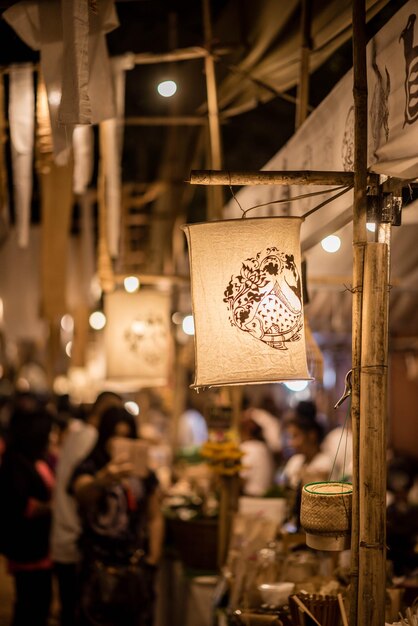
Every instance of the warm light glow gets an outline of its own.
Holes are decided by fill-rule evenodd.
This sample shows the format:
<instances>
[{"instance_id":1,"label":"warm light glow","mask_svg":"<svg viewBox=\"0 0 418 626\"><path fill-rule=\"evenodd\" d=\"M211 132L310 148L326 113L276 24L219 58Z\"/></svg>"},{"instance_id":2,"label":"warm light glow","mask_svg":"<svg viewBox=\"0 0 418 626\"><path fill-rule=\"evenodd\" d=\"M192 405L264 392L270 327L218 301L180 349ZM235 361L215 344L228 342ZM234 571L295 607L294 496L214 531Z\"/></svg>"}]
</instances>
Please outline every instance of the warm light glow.
<instances>
[{"instance_id":1,"label":"warm light glow","mask_svg":"<svg viewBox=\"0 0 418 626\"><path fill-rule=\"evenodd\" d=\"M95 330L99 330L103 329L106 324L106 317L103 312L99 311L95 311L90 315L89 319L89 323L91 327Z\"/></svg>"},{"instance_id":2,"label":"warm light glow","mask_svg":"<svg viewBox=\"0 0 418 626\"><path fill-rule=\"evenodd\" d=\"M368 231L374 233L376 230L376 224L372 222L366 224L366 227Z\"/></svg>"},{"instance_id":3,"label":"warm light glow","mask_svg":"<svg viewBox=\"0 0 418 626\"><path fill-rule=\"evenodd\" d=\"M99 301L102 295L102 290L100 280L97 274L96 274L92 277L90 285L90 293L94 301Z\"/></svg>"},{"instance_id":4,"label":"warm light glow","mask_svg":"<svg viewBox=\"0 0 418 626\"><path fill-rule=\"evenodd\" d=\"M296 380L294 381L289 381L284 383L284 384L289 390L294 391L296 392L305 390L308 384L308 381L300 380L301 381Z\"/></svg>"},{"instance_id":5,"label":"warm light glow","mask_svg":"<svg viewBox=\"0 0 418 626\"><path fill-rule=\"evenodd\" d=\"M70 341L66 344L65 349L65 351L68 357L71 357L72 347L72 342Z\"/></svg>"},{"instance_id":6,"label":"warm light glow","mask_svg":"<svg viewBox=\"0 0 418 626\"><path fill-rule=\"evenodd\" d=\"M136 416L138 416L140 412L140 409L137 403L133 401L128 401L124 403L125 410L126 409L131 415Z\"/></svg>"},{"instance_id":7,"label":"warm light glow","mask_svg":"<svg viewBox=\"0 0 418 626\"><path fill-rule=\"evenodd\" d=\"M139 279L135 276L129 276L124 279L124 286L125 290L129 293L133 293L135 292L139 289L140 283Z\"/></svg>"},{"instance_id":8,"label":"warm light glow","mask_svg":"<svg viewBox=\"0 0 418 626\"><path fill-rule=\"evenodd\" d=\"M61 100L61 91L57 89L53 89L49 91L48 96L48 100L50 105L57 106L60 104Z\"/></svg>"},{"instance_id":9,"label":"warm light glow","mask_svg":"<svg viewBox=\"0 0 418 626\"><path fill-rule=\"evenodd\" d=\"M330 235L322 240L321 243L322 247L326 252L333 253L337 252L340 248L341 244L341 241L339 237L335 235Z\"/></svg>"},{"instance_id":10,"label":"warm light glow","mask_svg":"<svg viewBox=\"0 0 418 626\"><path fill-rule=\"evenodd\" d=\"M158 84L157 89L158 93L162 96L167 98L172 96L176 93L177 89L177 86L175 82L171 80L166 80Z\"/></svg>"},{"instance_id":11,"label":"warm light glow","mask_svg":"<svg viewBox=\"0 0 418 626\"><path fill-rule=\"evenodd\" d=\"M172 321L175 325L179 325L182 324L183 318L184 317L182 313L178 312L174 312L172 315Z\"/></svg>"},{"instance_id":12,"label":"warm light glow","mask_svg":"<svg viewBox=\"0 0 418 626\"><path fill-rule=\"evenodd\" d=\"M53 390L55 394L60 395L64 395L69 393L70 389L69 380L66 376L60 375L55 378L53 382Z\"/></svg>"},{"instance_id":13,"label":"warm light glow","mask_svg":"<svg viewBox=\"0 0 418 626\"><path fill-rule=\"evenodd\" d=\"M187 315L183 320L182 324L182 328L184 333L191 336L194 335L195 330L194 325L194 320L192 315Z\"/></svg>"},{"instance_id":14,"label":"warm light glow","mask_svg":"<svg viewBox=\"0 0 418 626\"><path fill-rule=\"evenodd\" d=\"M60 322L62 330L67 332L70 333L73 331L74 327L74 321L72 316L68 314L66 314L61 318L61 322Z\"/></svg>"},{"instance_id":15,"label":"warm light glow","mask_svg":"<svg viewBox=\"0 0 418 626\"><path fill-rule=\"evenodd\" d=\"M30 389L30 385L29 381L25 378L23 377L19 377L16 382L16 388L17 390L22 392L29 391Z\"/></svg>"},{"instance_id":16,"label":"warm light glow","mask_svg":"<svg viewBox=\"0 0 418 626\"><path fill-rule=\"evenodd\" d=\"M144 335L145 329L145 325L143 321L139 320L134 320L131 325L131 329L132 331L135 335L140 337L140 336Z\"/></svg>"}]
</instances>

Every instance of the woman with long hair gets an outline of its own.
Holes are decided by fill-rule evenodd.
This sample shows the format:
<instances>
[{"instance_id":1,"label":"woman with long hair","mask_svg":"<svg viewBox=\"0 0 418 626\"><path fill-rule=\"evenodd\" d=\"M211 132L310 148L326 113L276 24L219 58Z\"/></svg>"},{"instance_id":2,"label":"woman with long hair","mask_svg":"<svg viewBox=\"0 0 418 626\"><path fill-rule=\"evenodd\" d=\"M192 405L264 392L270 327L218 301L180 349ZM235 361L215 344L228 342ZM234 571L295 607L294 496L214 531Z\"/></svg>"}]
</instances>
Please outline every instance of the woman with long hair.
<instances>
[{"instance_id":1,"label":"woman with long hair","mask_svg":"<svg viewBox=\"0 0 418 626\"><path fill-rule=\"evenodd\" d=\"M137 440L135 419L122 407L112 407L103 413L99 426L97 443L91 452L76 468L70 482L69 488L78 501L82 524L82 532L80 546L83 560L82 567L80 601L81 621L82 625L123 626L148 626L152 625L154 591L154 573L161 554L163 534L163 518L161 513L158 483L154 473L147 469L143 476L136 474L132 462L123 454L116 456L111 452L116 438L126 440Z\"/></svg>"}]
</instances>

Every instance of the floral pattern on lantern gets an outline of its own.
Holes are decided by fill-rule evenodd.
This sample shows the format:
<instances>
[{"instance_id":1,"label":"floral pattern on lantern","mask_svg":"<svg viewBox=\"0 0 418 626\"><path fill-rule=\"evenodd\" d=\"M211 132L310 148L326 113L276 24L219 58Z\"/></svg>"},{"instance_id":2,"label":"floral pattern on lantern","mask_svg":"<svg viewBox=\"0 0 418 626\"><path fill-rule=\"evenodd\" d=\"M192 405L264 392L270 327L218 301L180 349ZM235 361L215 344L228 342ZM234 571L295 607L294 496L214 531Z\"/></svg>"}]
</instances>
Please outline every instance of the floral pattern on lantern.
<instances>
[{"instance_id":1,"label":"floral pattern on lantern","mask_svg":"<svg viewBox=\"0 0 418 626\"><path fill-rule=\"evenodd\" d=\"M105 345L107 378L117 381L124 379L135 381L137 385L158 386L167 384L171 353L170 314L170 298L168 294L157 290L145 288L134 294L118 291L105 295L105 309L107 320L105 331Z\"/></svg>"},{"instance_id":2,"label":"floral pattern on lantern","mask_svg":"<svg viewBox=\"0 0 418 626\"><path fill-rule=\"evenodd\" d=\"M240 274L232 277L224 293L224 300L229 305L231 324L250 334L275 349L287 350L286 342L301 340L300 333L303 327L301 291L301 280L293 256L281 252L275 247L270 247L263 253L259 253L253 258L246 259L242 264Z\"/></svg>"},{"instance_id":3,"label":"floral pattern on lantern","mask_svg":"<svg viewBox=\"0 0 418 626\"><path fill-rule=\"evenodd\" d=\"M275 217L228 220L187 225L183 227L188 241L191 279L192 301L195 329L195 387L253 384L278 382L290 380L310 380L306 360L300 252L300 229L302 217Z\"/></svg>"}]
</instances>

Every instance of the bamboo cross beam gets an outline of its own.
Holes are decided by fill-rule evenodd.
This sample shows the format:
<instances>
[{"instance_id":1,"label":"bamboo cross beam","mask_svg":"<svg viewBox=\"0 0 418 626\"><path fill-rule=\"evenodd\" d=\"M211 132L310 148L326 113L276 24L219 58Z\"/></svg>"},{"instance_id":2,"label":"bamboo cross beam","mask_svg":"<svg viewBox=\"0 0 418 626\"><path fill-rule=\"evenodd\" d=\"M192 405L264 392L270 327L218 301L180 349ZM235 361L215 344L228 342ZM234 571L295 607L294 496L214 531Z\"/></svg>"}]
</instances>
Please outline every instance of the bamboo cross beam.
<instances>
[{"instance_id":1,"label":"bamboo cross beam","mask_svg":"<svg viewBox=\"0 0 418 626\"><path fill-rule=\"evenodd\" d=\"M236 171L214 170L192 170L189 183L195 185L246 185L250 186L261 185L353 185L354 181L354 172L327 171L312 171L308 170L300 171ZM368 174L368 184L378 185L379 176L376 174Z\"/></svg>"}]
</instances>

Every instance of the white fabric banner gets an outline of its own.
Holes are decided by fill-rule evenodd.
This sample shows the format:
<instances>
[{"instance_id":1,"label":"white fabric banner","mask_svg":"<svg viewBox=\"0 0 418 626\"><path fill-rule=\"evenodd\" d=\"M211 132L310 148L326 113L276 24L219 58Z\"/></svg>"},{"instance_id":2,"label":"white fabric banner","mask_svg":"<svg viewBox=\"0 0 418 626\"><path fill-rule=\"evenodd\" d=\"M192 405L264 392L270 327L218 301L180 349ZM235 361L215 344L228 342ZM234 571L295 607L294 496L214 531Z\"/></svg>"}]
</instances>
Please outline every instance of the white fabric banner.
<instances>
[{"instance_id":1,"label":"white fabric banner","mask_svg":"<svg viewBox=\"0 0 418 626\"><path fill-rule=\"evenodd\" d=\"M104 161L104 171L106 183L107 237L110 255L114 258L118 257L119 249L122 191L122 176L121 167L124 126L123 121L125 110L125 96L126 70L134 68L134 56L129 53L122 56L112 58L111 64L116 106L116 117L103 121L100 125L100 133L102 134L104 151L103 157Z\"/></svg>"},{"instance_id":2,"label":"white fabric banner","mask_svg":"<svg viewBox=\"0 0 418 626\"><path fill-rule=\"evenodd\" d=\"M94 166L94 138L93 127L89 125L77 125L74 129L72 138L73 148L73 159L74 163L73 176L73 190L75 194L81 195L85 193L92 178Z\"/></svg>"},{"instance_id":3,"label":"white fabric banner","mask_svg":"<svg viewBox=\"0 0 418 626\"><path fill-rule=\"evenodd\" d=\"M367 48L368 70L368 164L372 172L407 179L418 177L418 81L417 77L418 59L418 27L415 22L418 12L418 0L409 0L369 43ZM351 70L341 80L286 144L262 169L267 170L319 170L354 171L354 121L353 76ZM259 204L317 191L320 187L304 186L272 186L248 186L236 195L244 210ZM262 209L255 210L250 216L292 214L302 214L320 203L323 197L308 198L295 203L276 205L272 203ZM352 204L352 191L321 209L321 220L325 224ZM231 200L224 211L225 218L240 217L241 211L235 200ZM315 225L308 218L303 229L303 239L308 238Z\"/></svg>"},{"instance_id":4,"label":"white fabric banner","mask_svg":"<svg viewBox=\"0 0 418 626\"><path fill-rule=\"evenodd\" d=\"M105 346L107 379L122 382L132 381L133 386L159 386L167 384L169 367L171 359L170 310L170 294L150 289L144 288L135 294L117 291L105 296L105 312L107 320L105 330Z\"/></svg>"},{"instance_id":5,"label":"white fabric banner","mask_svg":"<svg viewBox=\"0 0 418 626\"><path fill-rule=\"evenodd\" d=\"M302 298L299 233L302 219L296 218L256 218L192 224L183 227L187 237L189 250L193 312L195 325L195 387L251 384L310 379L307 369Z\"/></svg>"},{"instance_id":6,"label":"white fabric banner","mask_svg":"<svg viewBox=\"0 0 418 626\"><path fill-rule=\"evenodd\" d=\"M17 240L19 247L24 248L28 246L31 211L33 176L34 121L35 111L33 68L30 64L10 67L9 98L9 107L8 114L9 118L13 177L14 203L16 219Z\"/></svg>"},{"instance_id":7,"label":"white fabric banner","mask_svg":"<svg viewBox=\"0 0 418 626\"><path fill-rule=\"evenodd\" d=\"M47 90L54 145L54 157L56 164L63 165L67 162L71 149L72 125L59 123L59 112L62 97L66 99L62 103L66 121L68 111L73 106L78 110L80 105L72 100L80 94L71 87L71 77L63 72L64 62L64 51L61 3L55 0L23 0L6 9L2 16L25 43L35 50L40 50L41 66ZM89 18L88 55L88 93L91 109L91 114L88 121L93 124L115 116L115 109L109 60L106 43L105 34L116 28L119 24L113 0L102 0L97 3L98 9L97 15L90 11ZM82 121L86 123L87 119L84 115ZM73 124L77 123L77 118L73 118ZM81 83L84 87L84 78ZM85 68L81 73L85 74Z\"/></svg>"}]
</instances>

